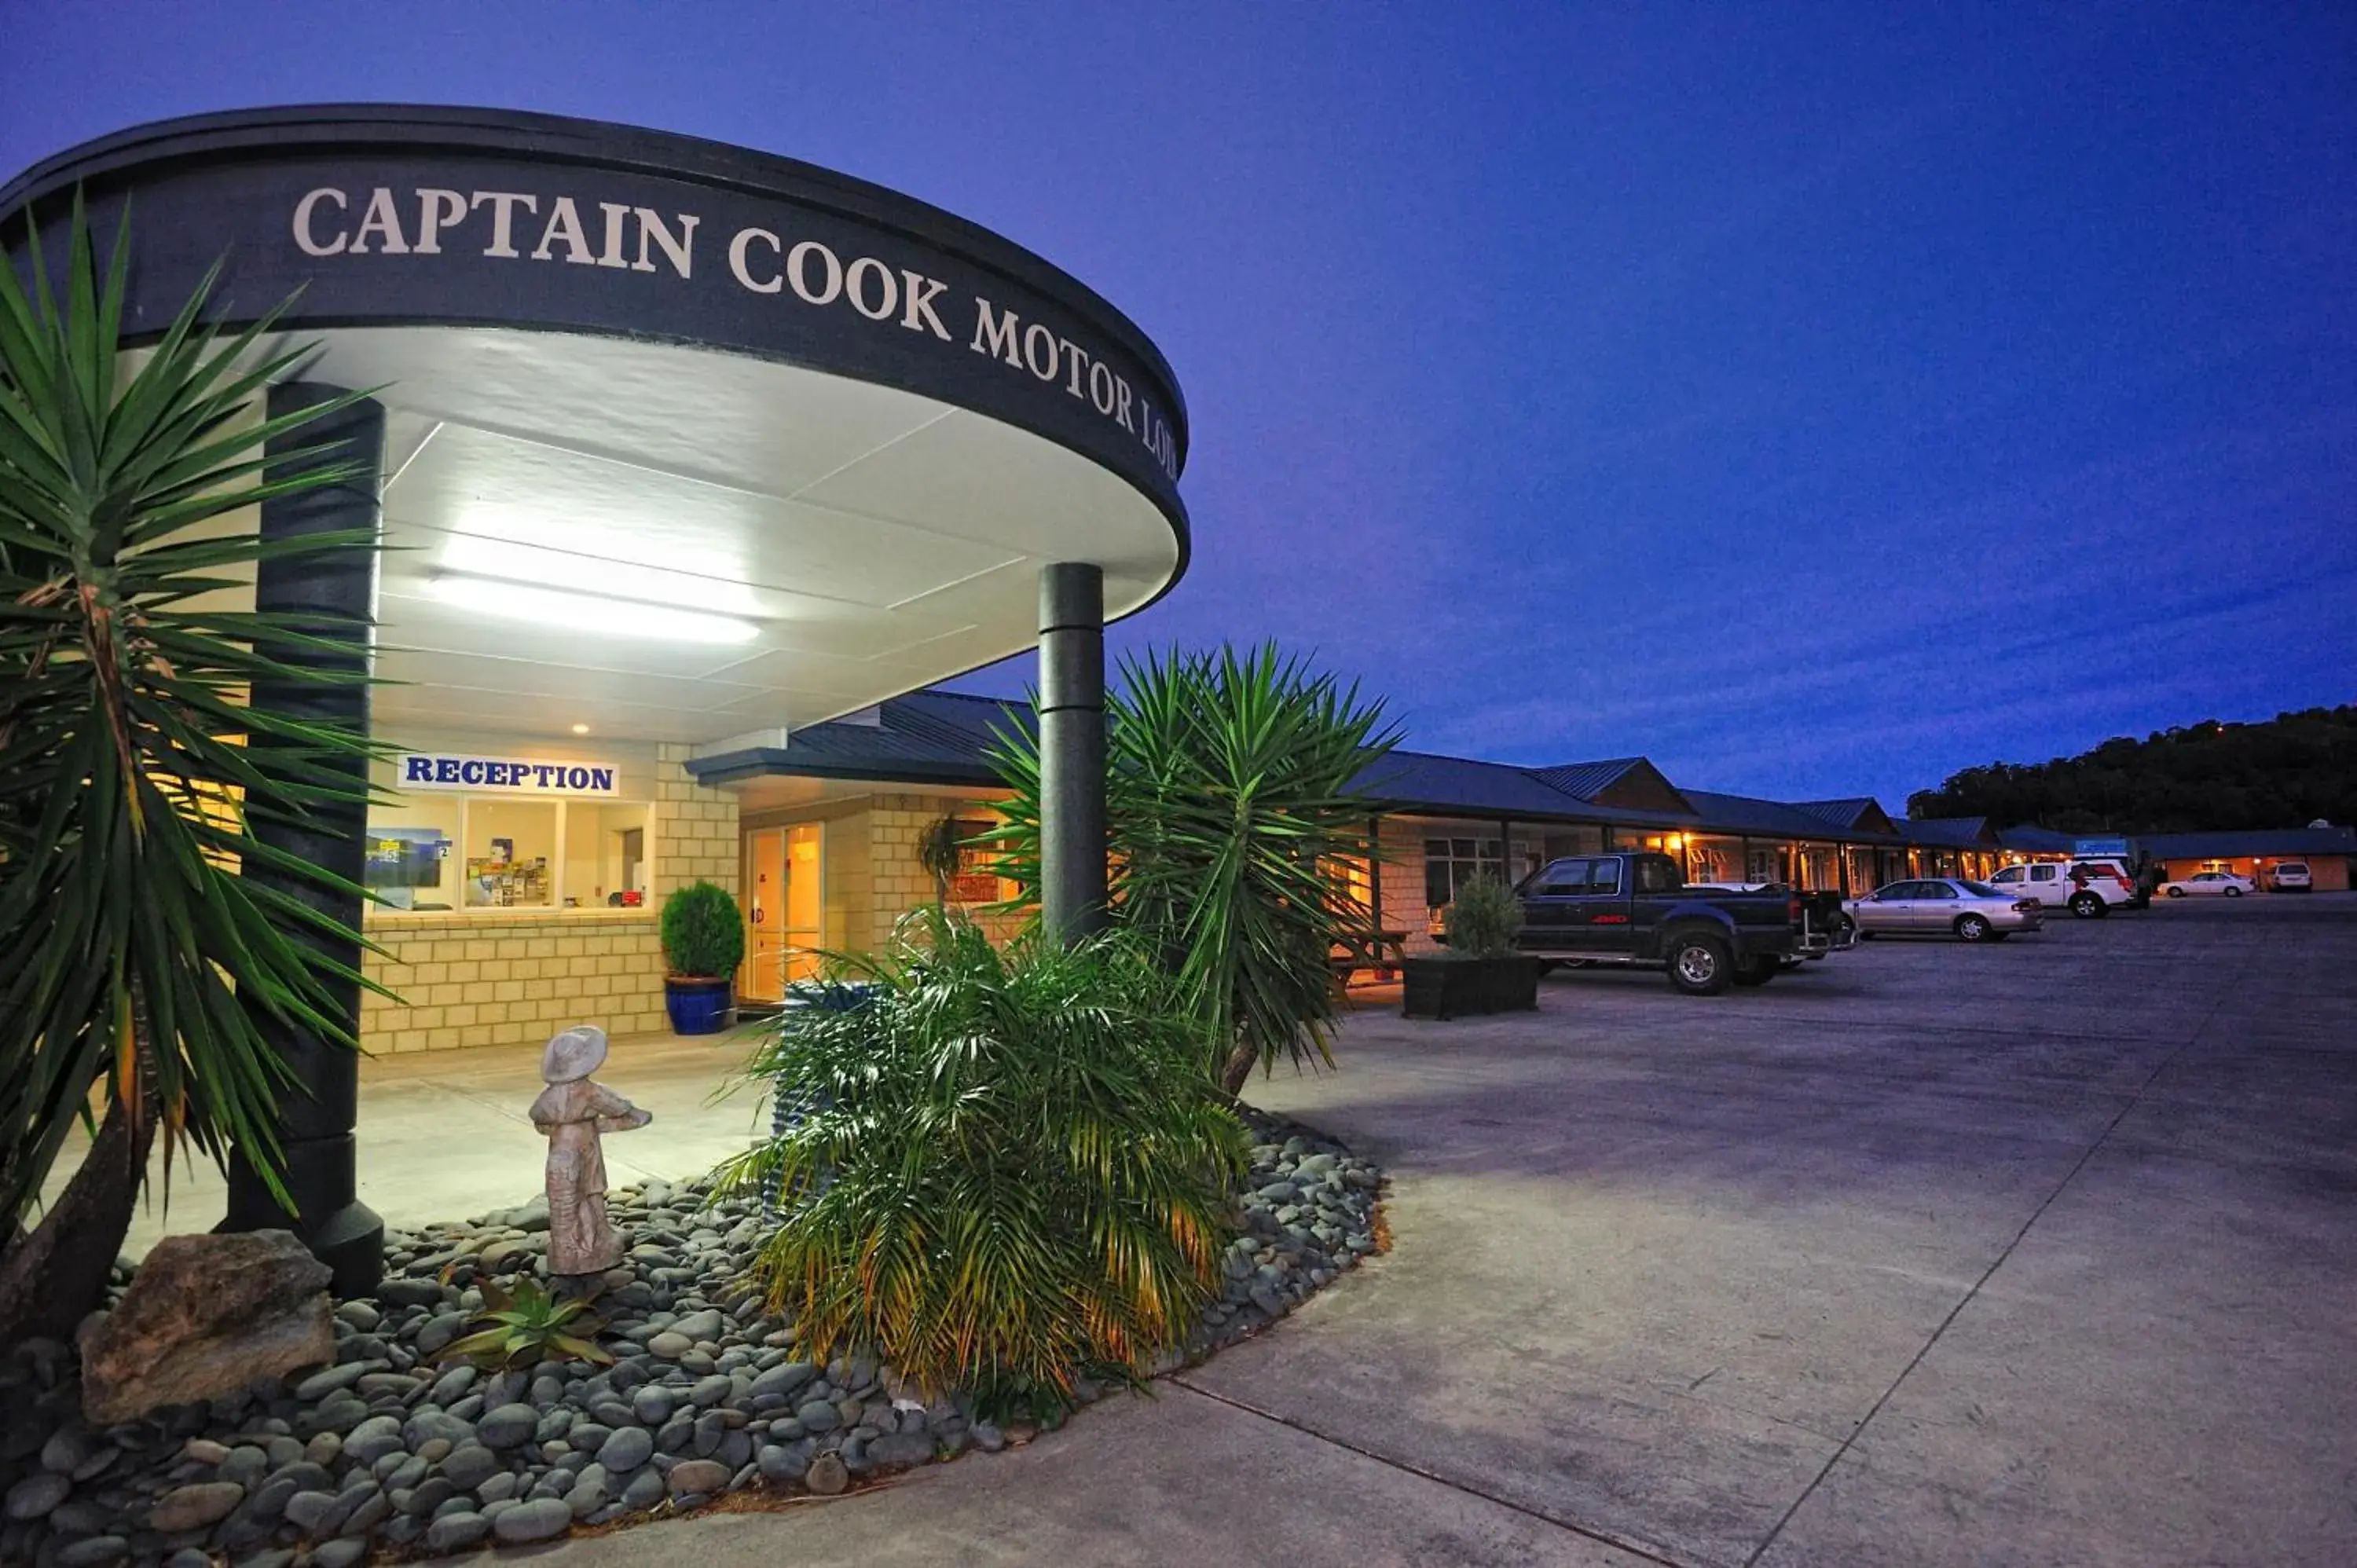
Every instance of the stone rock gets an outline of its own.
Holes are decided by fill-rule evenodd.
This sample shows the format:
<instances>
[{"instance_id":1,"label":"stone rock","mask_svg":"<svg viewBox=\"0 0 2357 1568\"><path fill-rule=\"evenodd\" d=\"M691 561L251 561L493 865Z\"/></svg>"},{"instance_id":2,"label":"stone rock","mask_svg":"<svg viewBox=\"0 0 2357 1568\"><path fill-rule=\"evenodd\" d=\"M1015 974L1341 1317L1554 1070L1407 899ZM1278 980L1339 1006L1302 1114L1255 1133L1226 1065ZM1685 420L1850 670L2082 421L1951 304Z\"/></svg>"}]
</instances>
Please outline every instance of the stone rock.
<instances>
[{"instance_id":1,"label":"stone rock","mask_svg":"<svg viewBox=\"0 0 2357 1568\"><path fill-rule=\"evenodd\" d=\"M163 1405L187 1403L242 1392L257 1382L334 1360L336 1351L327 1288L331 1272L285 1230L167 1237L152 1249L113 1311L83 1342L81 1402L88 1419L105 1425L132 1421Z\"/></svg>"},{"instance_id":2,"label":"stone rock","mask_svg":"<svg viewBox=\"0 0 2357 1568\"><path fill-rule=\"evenodd\" d=\"M789 1447L769 1444L759 1448L756 1460L760 1475L766 1479L774 1483L800 1479L807 1470L809 1461Z\"/></svg>"},{"instance_id":3,"label":"stone rock","mask_svg":"<svg viewBox=\"0 0 2357 1568\"><path fill-rule=\"evenodd\" d=\"M636 1420L643 1425L659 1428L670 1419L674 1404L672 1391L660 1385L650 1384L635 1390L631 1396L631 1410Z\"/></svg>"},{"instance_id":4,"label":"stone rock","mask_svg":"<svg viewBox=\"0 0 2357 1568\"><path fill-rule=\"evenodd\" d=\"M335 1309L335 1316L359 1332L367 1333L374 1331L382 1322L382 1314L376 1306L366 1301L355 1300L342 1304Z\"/></svg>"},{"instance_id":5,"label":"stone rock","mask_svg":"<svg viewBox=\"0 0 2357 1568\"><path fill-rule=\"evenodd\" d=\"M805 1403L797 1410L795 1418L802 1422L806 1430L813 1433L823 1433L833 1430L841 1423L837 1408L830 1402L815 1400Z\"/></svg>"},{"instance_id":6,"label":"stone rock","mask_svg":"<svg viewBox=\"0 0 2357 1568\"><path fill-rule=\"evenodd\" d=\"M649 1354L666 1359L677 1359L693 1350L694 1342L673 1330L665 1330L653 1335L645 1342Z\"/></svg>"},{"instance_id":7,"label":"stone rock","mask_svg":"<svg viewBox=\"0 0 2357 1568\"><path fill-rule=\"evenodd\" d=\"M544 1541L568 1530L574 1519L572 1509L562 1497L522 1502L500 1513L493 1524L493 1532L500 1541L511 1544Z\"/></svg>"},{"instance_id":8,"label":"stone rock","mask_svg":"<svg viewBox=\"0 0 2357 1568\"><path fill-rule=\"evenodd\" d=\"M486 1505L512 1498L520 1487L520 1477L513 1472L502 1471L488 1477L476 1489L478 1498Z\"/></svg>"},{"instance_id":9,"label":"stone rock","mask_svg":"<svg viewBox=\"0 0 2357 1568\"><path fill-rule=\"evenodd\" d=\"M405 1447L400 1417L390 1414L368 1417L342 1437L341 1453L358 1466L372 1466L385 1455L403 1451Z\"/></svg>"},{"instance_id":10,"label":"stone rock","mask_svg":"<svg viewBox=\"0 0 2357 1568\"><path fill-rule=\"evenodd\" d=\"M322 1490L297 1492L287 1500L284 1511L285 1520L307 1537L317 1539L333 1535L358 1502L357 1495L340 1495Z\"/></svg>"},{"instance_id":11,"label":"stone rock","mask_svg":"<svg viewBox=\"0 0 2357 1568\"><path fill-rule=\"evenodd\" d=\"M482 1445L494 1450L502 1450L516 1447L533 1435L540 1423L540 1413L529 1404L516 1403L503 1405L489 1412L477 1423L476 1434Z\"/></svg>"},{"instance_id":12,"label":"stone rock","mask_svg":"<svg viewBox=\"0 0 2357 1568\"><path fill-rule=\"evenodd\" d=\"M44 1517L64 1502L72 1488L70 1476L44 1470L19 1481L7 1491L5 1505L0 1509L9 1520L27 1520Z\"/></svg>"},{"instance_id":13,"label":"stone rock","mask_svg":"<svg viewBox=\"0 0 2357 1568\"><path fill-rule=\"evenodd\" d=\"M625 1487L620 1502L625 1510L635 1512L651 1509L666 1496L666 1478L656 1469L651 1466L640 1469Z\"/></svg>"},{"instance_id":14,"label":"stone rock","mask_svg":"<svg viewBox=\"0 0 2357 1568\"><path fill-rule=\"evenodd\" d=\"M826 1496L839 1495L848 1487L850 1478L848 1469L839 1455L833 1453L821 1453L812 1459L804 1479L813 1492Z\"/></svg>"},{"instance_id":15,"label":"stone rock","mask_svg":"<svg viewBox=\"0 0 2357 1568\"><path fill-rule=\"evenodd\" d=\"M616 1429L596 1452L596 1462L610 1474L620 1474L634 1470L646 1464L653 1453L653 1439L643 1428L634 1426Z\"/></svg>"},{"instance_id":16,"label":"stone rock","mask_svg":"<svg viewBox=\"0 0 2357 1568\"><path fill-rule=\"evenodd\" d=\"M479 1444L469 1443L457 1448L441 1462L440 1473L461 1491L472 1491L502 1468L498 1456Z\"/></svg>"},{"instance_id":17,"label":"stone rock","mask_svg":"<svg viewBox=\"0 0 2357 1568\"><path fill-rule=\"evenodd\" d=\"M920 1432L887 1434L875 1438L866 1445L866 1454L870 1462L876 1466L897 1467L918 1466L931 1462L933 1455L933 1441L931 1436Z\"/></svg>"},{"instance_id":18,"label":"stone rock","mask_svg":"<svg viewBox=\"0 0 2357 1568\"><path fill-rule=\"evenodd\" d=\"M723 1326L721 1313L716 1309L707 1309L683 1316L670 1326L670 1331L684 1337L692 1342L716 1341L721 1336Z\"/></svg>"},{"instance_id":19,"label":"stone rock","mask_svg":"<svg viewBox=\"0 0 2357 1568\"><path fill-rule=\"evenodd\" d=\"M725 1465L707 1459L689 1459L673 1466L668 1477L668 1487L673 1498L676 1498L694 1494L715 1495L726 1489L733 1475L732 1470Z\"/></svg>"},{"instance_id":20,"label":"stone rock","mask_svg":"<svg viewBox=\"0 0 2357 1568\"><path fill-rule=\"evenodd\" d=\"M477 1544L490 1532L490 1525L480 1513L462 1510L436 1519L426 1528L424 1542L430 1551L439 1553L447 1553Z\"/></svg>"},{"instance_id":21,"label":"stone rock","mask_svg":"<svg viewBox=\"0 0 2357 1568\"><path fill-rule=\"evenodd\" d=\"M358 1537L347 1537L323 1543L313 1551L311 1558L312 1568L351 1568L367 1555L370 1548L367 1540Z\"/></svg>"},{"instance_id":22,"label":"stone rock","mask_svg":"<svg viewBox=\"0 0 2357 1568\"><path fill-rule=\"evenodd\" d=\"M79 1541L59 1552L54 1560L59 1568L92 1568L119 1561L129 1554L129 1543L123 1536L112 1534L102 1534Z\"/></svg>"},{"instance_id":23,"label":"stone rock","mask_svg":"<svg viewBox=\"0 0 2357 1568\"><path fill-rule=\"evenodd\" d=\"M228 1516L245 1497L245 1487L231 1480L183 1485L167 1492L156 1501L149 1514L148 1527L160 1533L172 1534L210 1526Z\"/></svg>"}]
</instances>

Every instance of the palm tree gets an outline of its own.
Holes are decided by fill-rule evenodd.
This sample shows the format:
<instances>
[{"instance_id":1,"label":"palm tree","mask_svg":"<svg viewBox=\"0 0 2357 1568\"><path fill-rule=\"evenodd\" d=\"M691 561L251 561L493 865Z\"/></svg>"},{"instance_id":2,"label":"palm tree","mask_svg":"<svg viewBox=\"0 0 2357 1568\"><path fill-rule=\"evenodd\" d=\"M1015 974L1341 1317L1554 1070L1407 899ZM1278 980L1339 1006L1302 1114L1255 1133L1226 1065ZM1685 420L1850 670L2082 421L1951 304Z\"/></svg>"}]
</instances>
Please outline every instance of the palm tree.
<instances>
[{"instance_id":1,"label":"palm tree","mask_svg":"<svg viewBox=\"0 0 2357 1568\"><path fill-rule=\"evenodd\" d=\"M1231 1095L1241 1090L1255 1066L1330 1060L1329 1032L1336 1007L1329 959L1338 934L1368 925L1337 871L1372 853L1368 825L1377 803L1358 782L1398 740L1377 702L1269 646L1241 655L1232 649L1125 661L1120 689L1107 696L1107 808L1112 914L1170 970L1211 1042L1211 1070ZM1001 735L992 757L1010 789L1001 871L1031 895L1039 885L1040 776L1037 738L1022 731Z\"/></svg>"},{"instance_id":2,"label":"palm tree","mask_svg":"<svg viewBox=\"0 0 2357 1568\"><path fill-rule=\"evenodd\" d=\"M231 336L203 321L217 267L141 359L123 351L129 227L118 227L103 270L78 199L56 293L29 210L21 215L31 285L0 260L0 1346L33 1333L63 1334L100 1301L159 1132L169 1161L194 1150L224 1164L233 1147L284 1201L273 1119L292 1078L263 1028L287 1026L354 1047L332 987L361 977L296 934L359 940L296 897L304 887L357 890L257 839L256 821L302 822L318 808L365 800L364 737L245 706L254 683L365 680L313 667L353 659L354 642L231 605L263 559L374 544L373 537L325 532L264 544L251 510L264 500L353 478L357 471L318 446L262 454L299 425L348 404L331 401L277 420L254 416L263 393L307 356L270 349L276 313ZM77 1122L92 1130L92 1148L56 1203L28 1230L44 1182Z\"/></svg>"}]
</instances>

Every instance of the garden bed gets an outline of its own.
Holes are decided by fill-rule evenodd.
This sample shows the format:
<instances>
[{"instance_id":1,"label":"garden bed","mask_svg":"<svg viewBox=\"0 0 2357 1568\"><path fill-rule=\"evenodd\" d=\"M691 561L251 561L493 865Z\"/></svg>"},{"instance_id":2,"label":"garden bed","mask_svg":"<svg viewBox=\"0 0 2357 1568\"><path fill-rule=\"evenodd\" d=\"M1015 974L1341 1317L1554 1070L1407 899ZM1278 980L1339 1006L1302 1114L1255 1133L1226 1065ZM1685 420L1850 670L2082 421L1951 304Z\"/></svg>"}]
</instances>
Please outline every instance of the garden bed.
<instances>
[{"instance_id":1,"label":"garden bed","mask_svg":"<svg viewBox=\"0 0 2357 1568\"><path fill-rule=\"evenodd\" d=\"M697 1509L730 1493L834 1494L877 1475L1023 1441L1029 1429L993 1424L963 1395L920 1402L873 1360L843 1357L819 1366L803 1356L793 1326L768 1314L738 1276L764 1222L757 1197L712 1199L700 1181L616 1190L611 1209L631 1250L598 1300L611 1369L576 1360L500 1373L436 1359L481 1305L477 1281L544 1271L546 1213L541 1205L388 1236L388 1277L374 1296L339 1306L335 1365L209 1403L178 1407L119 1427L84 1426L73 1352L54 1341L32 1341L0 1366L0 1562L68 1568L131 1562L191 1568L224 1562L260 1568L345 1568L373 1557L439 1554ZM1222 1261L1223 1291L1187 1344L1188 1361L1255 1333L1378 1249L1378 1170L1298 1124L1246 1111L1254 1144L1239 1236Z\"/></svg>"}]
</instances>

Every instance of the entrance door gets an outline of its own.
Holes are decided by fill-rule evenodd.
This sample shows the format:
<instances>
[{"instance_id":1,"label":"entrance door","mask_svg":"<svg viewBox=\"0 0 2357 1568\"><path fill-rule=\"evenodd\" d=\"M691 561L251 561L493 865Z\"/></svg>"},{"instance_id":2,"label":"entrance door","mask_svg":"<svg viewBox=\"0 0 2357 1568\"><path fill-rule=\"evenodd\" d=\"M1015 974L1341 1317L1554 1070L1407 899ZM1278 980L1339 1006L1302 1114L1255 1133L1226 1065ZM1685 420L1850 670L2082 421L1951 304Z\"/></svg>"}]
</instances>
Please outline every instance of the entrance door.
<instances>
[{"instance_id":1,"label":"entrance door","mask_svg":"<svg viewBox=\"0 0 2357 1568\"><path fill-rule=\"evenodd\" d=\"M750 1001L782 1001L786 986L816 974L818 964L813 951L822 943L823 876L821 823L803 823L749 830L745 833L747 953L742 993Z\"/></svg>"},{"instance_id":2,"label":"entrance door","mask_svg":"<svg viewBox=\"0 0 2357 1568\"><path fill-rule=\"evenodd\" d=\"M783 1000L782 948L787 878L784 828L754 829L745 834L747 854L747 960L742 991L748 999L773 1002Z\"/></svg>"}]
</instances>

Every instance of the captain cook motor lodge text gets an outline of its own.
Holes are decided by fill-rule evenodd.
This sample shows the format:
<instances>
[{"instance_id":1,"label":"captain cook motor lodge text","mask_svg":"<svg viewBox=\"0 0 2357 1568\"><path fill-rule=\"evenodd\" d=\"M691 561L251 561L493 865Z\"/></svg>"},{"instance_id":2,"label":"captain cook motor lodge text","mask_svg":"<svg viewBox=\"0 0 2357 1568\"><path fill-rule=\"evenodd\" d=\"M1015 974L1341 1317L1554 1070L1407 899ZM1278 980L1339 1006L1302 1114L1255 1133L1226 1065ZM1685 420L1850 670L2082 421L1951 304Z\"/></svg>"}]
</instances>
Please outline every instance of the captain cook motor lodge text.
<instances>
[{"instance_id":1,"label":"captain cook motor lodge text","mask_svg":"<svg viewBox=\"0 0 2357 1568\"><path fill-rule=\"evenodd\" d=\"M463 231L463 249L494 259L552 262L693 277L700 218L697 214L663 215L644 207L598 200L591 220L569 195L547 201L525 192L416 188L404 203L391 188L379 186L361 202L338 187L309 189L293 208L291 226L295 244L312 258L438 254ZM931 335L946 343L966 338L968 348L1063 389L1136 439L1174 482L1178 471L1174 434L1142 393L1100 359L1040 322L1025 323L982 295L973 295L973 331L953 333L942 311L958 312L942 281L867 255L846 259L815 239L791 242L767 229L748 225L727 243L726 266L738 285L758 295L791 295L809 306L847 308L870 322Z\"/></svg>"}]
</instances>

